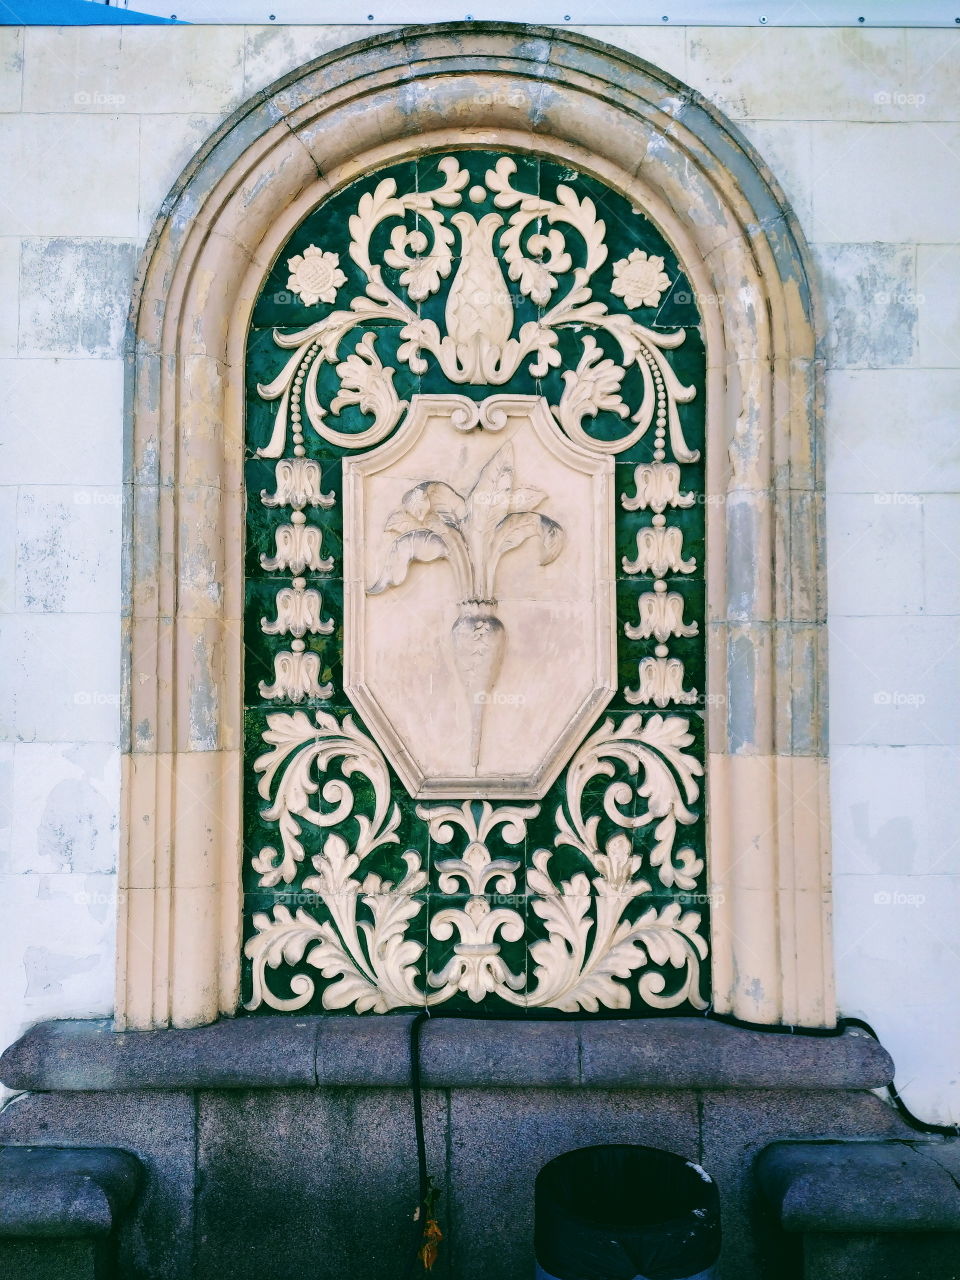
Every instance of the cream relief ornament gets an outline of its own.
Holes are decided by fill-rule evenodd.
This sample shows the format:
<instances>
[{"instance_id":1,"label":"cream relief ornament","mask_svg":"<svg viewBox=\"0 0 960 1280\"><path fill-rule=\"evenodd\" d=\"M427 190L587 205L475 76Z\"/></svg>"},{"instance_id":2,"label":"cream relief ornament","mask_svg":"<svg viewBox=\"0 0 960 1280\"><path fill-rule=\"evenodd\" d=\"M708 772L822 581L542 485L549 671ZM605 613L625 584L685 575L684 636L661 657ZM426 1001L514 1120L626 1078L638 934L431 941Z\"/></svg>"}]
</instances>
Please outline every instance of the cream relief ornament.
<instances>
[{"instance_id":1,"label":"cream relief ornament","mask_svg":"<svg viewBox=\"0 0 960 1280\"><path fill-rule=\"evenodd\" d=\"M664 271L664 258L656 255L648 256L646 252L635 248L627 257L614 264L612 292L623 298L626 306L631 309L643 306L658 306L662 293L670 287L670 278Z\"/></svg>"},{"instance_id":2,"label":"cream relief ornament","mask_svg":"<svg viewBox=\"0 0 960 1280\"><path fill-rule=\"evenodd\" d=\"M347 277L339 268L339 255L332 252L325 252L313 244L305 248L304 255L297 255L288 260L290 274L287 284L288 289L300 298L305 305L313 305L319 302L334 303L338 289L346 283Z\"/></svg>"},{"instance_id":3,"label":"cream relief ornament","mask_svg":"<svg viewBox=\"0 0 960 1280\"><path fill-rule=\"evenodd\" d=\"M695 502L681 487L681 467L700 458L686 441L678 407L694 399L666 357L687 335L648 328L627 312L657 305L671 285L664 258L637 249L608 268L603 285L626 309L596 298L608 258L606 227L593 201L562 181L552 195L520 177L515 160L503 155L480 178L446 155L425 190L399 191L394 177L383 177L358 199L348 223L350 257L366 284L344 307L340 255L312 244L289 261L289 288L305 305L323 307L311 325L273 338L290 356L259 396L277 404L270 439L256 454L276 461L276 492L262 494L265 507L292 507L261 567L294 577L274 590L274 616L261 619L262 633L290 638L260 696L292 703L331 696L307 637L332 634L331 591L307 580L334 567L305 508L330 508L318 463L303 455L306 430L342 452L344 672L342 688L364 720L326 710L268 711L263 753L254 762L261 821L276 832L251 861L261 891L297 885L314 899L292 909L281 900L252 916L250 1007L298 1011L316 998L324 1008L375 1012L497 997L505 1006L594 1012L601 1008L705 1006L700 979L708 951L701 913L687 908L705 862L681 837L697 821L702 765L689 716L650 711L697 700L668 644L700 634L664 578L698 570L672 513ZM570 741L547 784L512 791L491 785L487 755L504 775L505 706L534 723L540 684L549 684L551 706L595 664L584 635L610 663L582 732L564 718ZM357 689L372 673L434 728L459 700L467 773L451 767L432 790L414 790L397 762L397 751L413 756L412 733L385 734L386 715L358 700ZM635 496L620 495L622 511L652 513L635 529L635 559L613 538L615 458L651 432L653 457L634 468ZM601 715L618 680L614 627L630 640L657 641L623 700L648 710ZM389 327L396 327L393 363L477 392L400 397L385 353ZM395 775L415 798L457 797L452 803L414 805L422 829L405 843ZM617 623L615 577L655 579L634 596L637 622ZM337 419L348 406L368 416L361 429L340 429ZM578 668L549 683L553 650ZM322 366L331 366L337 383L329 400L321 392ZM558 403L550 405L537 384L552 375ZM418 699L413 672L424 672L429 689ZM543 622L548 613L564 620L562 633ZM517 373L537 381L515 393Z\"/></svg>"},{"instance_id":4,"label":"cream relief ornament","mask_svg":"<svg viewBox=\"0 0 960 1280\"><path fill-rule=\"evenodd\" d=\"M685 441L677 406L695 398L695 387L682 385L664 353L684 342L684 331L659 332L593 298L595 277L607 260L606 229L593 201L561 182L553 198L515 186L516 161L504 155L469 192L472 200L491 198L496 210L478 217L461 207L471 175L449 155L438 164L441 181L434 188L398 194L396 179L386 178L360 197L349 221L349 255L366 281L364 292L301 331L273 334L276 344L294 352L276 379L257 388L262 399L279 402L271 438L257 455L273 459L284 455L289 423L298 437L305 421L326 442L347 449L369 448L387 437L407 406L394 389L395 369L382 365L375 330L363 332L351 355L340 351L345 337L364 326L399 325L398 359L417 377L427 372L432 359L451 383L503 387L523 366L532 378L542 378L562 363L558 342L563 329L577 334L582 354L576 367L563 372L564 390L553 412L568 438L597 452L618 454L634 446L656 422L658 440L667 433L677 462L694 462L699 456ZM670 283L662 258L636 250L614 266L612 290L631 308L655 303ZM345 279L337 255L312 247L290 261L290 287L306 303L332 302ZM631 427L614 440L590 436L581 424L603 410L630 419ZM327 420L353 404L375 419L365 431L337 431ZM321 403L317 376L323 363L333 364L341 387L327 407ZM635 408L622 399L623 380L632 366L640 371L643 397ZM441 326L419 307L450 278ZM382 265L373 258L373 242L379 227L394 221ZM517 325L516 294L537 306L540 316ZM619 351L618 359L605 355L593 335L605 335ZM387 283L384 265L396 272L395 283ZM580 248L574 264L571 235Z\"/></svg>"},{"instance_id":5,"label":"cream relief ornament","mask_svg":"<svg viewBox=\"0 0 960 1280\"><path fill-rule=\"evenodd\" d=\"M554 562L564 546L564 530L558 522L534 510L547 496L541 489L515 483L512 447L507 443L484 465L469 493L460 494L441 481L423 481L403 495L402 506L387 517L386 530L394 535L381 575L367 591L371 596L403 583L412 562L446 560L451 565L459 609L451 630L454 663L471 707L471 758L475 767L479 761L483 713L492 693L503 659L507 633L497 613L496 578L500 558L533 537L538 540L541 567Z\"/></svg>"},{"instance_id":6,"label":"cream relief ornament","mask_svg":"<svg viewBox=\"0 0 960 1280\"><path fill-rule=\"evenodd\" d=\"M302 887L318 895L330 917L321 921L302 905L294 915L285 904L255 915L245 952L252 963L251 1009L264 1004L287 1012L305 1007L315 995L315 981L305 972L289 977L290 997L273 991L268 972L301 961L331 981L322 992L323 1008L378 1012L441 1004L462 990L475 1002L492 993L509 1005L570 1011L629 1008L631 976L648 1006L664 1009L686 1002L701 1010L700 967L707 954L699 911L684 910L681 902L641 904L653 888L629 837L650 827L649 873L663 889L694 890L704 863L691 848L678 844L679 828L694 823L702 765L686 750L694 741L685 718L629 715L616 725L609 718L581 745L568 769L563 801L555 815L554 849L536 849L526 874L532 910L542 923L542 936L530 945L531 973L513 973L503 957L500 941L516 942L526 935L522 907L490 904L490 888L508 903L516 902L518 859L490 854L491 835L501 825L505 844L519 846L540 806L417 806L435 845L448 846L461 829L463 853L438 859L439 889L451 902L431 917L430 935L441 942L459 938L444 968L426 973L426 990L416 982L425 946L406 934L423 909L428 880L420 852L411 848L396 856L403 869L393 881L359 869L374 849L398 844L399 808L391 803L387 766L378 748L346 715L342 723L321 710L311 720L301 712L268 715L268 752L255 762L264 819L277 822L283 848L265 847L252 862L263 887L292 882L305 855L303 828L339 829L326 836ZM604 778L603 813L619 830L600 844L599 817L583 814L587 789ZM557 883L550 873L555 852L565 846L581 854L585 870ZM311 774L324 778L334 760L341 760L343 778L327 777L320 787ZM676 988L667 993L665 976L653 964L675 972ZM630 780L615 775L617 763ZM367 785L353 784L358 773Z\"/></svg>"}]
</instances>

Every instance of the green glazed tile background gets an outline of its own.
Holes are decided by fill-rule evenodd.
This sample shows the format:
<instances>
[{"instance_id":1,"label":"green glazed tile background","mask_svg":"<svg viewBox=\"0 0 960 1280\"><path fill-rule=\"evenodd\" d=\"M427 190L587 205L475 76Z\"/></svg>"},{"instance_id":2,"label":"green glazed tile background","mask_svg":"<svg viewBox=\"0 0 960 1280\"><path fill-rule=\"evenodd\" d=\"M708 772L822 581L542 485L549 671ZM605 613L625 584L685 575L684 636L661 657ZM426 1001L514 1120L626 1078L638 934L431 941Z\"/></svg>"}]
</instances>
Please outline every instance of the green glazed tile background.
<instances>
[{"instance_id":1,"label":"green glazed tile background","mask_svg":"<svg viewBox=\"0 0 960 1280\"><path fill-rule=\"evenodd\" d=\"M302 575L323 597L322 617L335 623L331 636L305 636L307 647L321 656L321 680L335 684L331 700L308 699L296 706L259 697L259 681L273 681L273 655L289 647L290 637L262 635L259 619L275 617L275 595L293 575L263 570L259 556L275 552L275 530L290 519L290 508L265 508L259 494L274 491L274 462L254 457L272 433L277 404L262 401L256 388L275 379L291 353L275 345L274 330L294 334L364 291L365 279L348 254L348 221L361 196L387 177L395 177L400 191L436 187L443 152L364 177L335 195L306 219L281 250L254 309L246 360L247 498L245 627L244 940L253 935L252 916L281 904L327 919L322 901L301 887L330 829L301 824L306 857L293 883L264 890L250 861L265 846L281 847L275 824L264 821L253 763L269 749L262 739L269 713L322 710L365 726L342 692L343 588L342 452L304 425L306 455L321 462L323 491L337 495L333 509L307 508L307 521L322 530L322 555L334 557L330 573ZM687 445L702 452L700 461L681 466L681 490L702 495L704 483L704 344L693 294L673 251L652 222L596 180L537 157L517 154L514 186L553 198L560 182L593 201L606 226L607 260L590 281L594 298L619 311L624 302L611 293L612 265L636 248L662 257L671 283L657 307L637 308L635 317L653 331L684 329L685 342L665 354L682 384L697 387L695 400L678 408ZM359 878L372 872L395 884L404 874L403 851L416 850L430 879L406 936L421 943L420 980L445 966L458 937L440 941L429 934L429 921L438 910L465 905L468 895L440 893L438 862L461 855L468 840L460 827L446 846L433 841L412 800L391 770L392 796L401 813L398 841L376 850L361 867ZM639 660L655 651L656 640L628 640L622 626L638 621L637 600L653 579L623 573L621 556L635 556L637 530L652 523L652 511L625 512L618 498L635 494L634 467L653 458L653 431L616 458L616 512L618 688L599 722L641 712L645 722L658 709L630 707L622 693L636 684ZM547 934L533 908L525 872L538 848L551 850L550 873L556 885L592 868L572 846L554 846L557 810L564 800L564 773L543 799L520 845L506 844L498 826L487 841L491 856L517 860L516 889L508 899L527 922L522 942L499 942L507 967L534 982L529 944ZM419 393L454 391L480 400L495 391L540 394L555 406L563 391L562 373L580 359L583 330L559 330L560 367L537 379L528 373L528 358L502 387L451 385L430 355L426 372L418 377L397 359L400 324L362 324L343 339L338 355L345 359L363 333L374 331L379 359L395 370L394 384L402 400ZM686 689L698 689L698 703L663 711L686 719L696 744L686 750L704 762L705 637L704 616L704 503L698 500L690 509L667 509L668 523L683 529L683 556L697 559L694 573L667 577L668 589L684 595L684 620L701 622L698 636L669 640L669 653L684 660ZM347 280L334 304L305 305L287 287L288 259L312 244L337 253ZM691 893L664 890L647 863L656 821L629 834L654 890L629 906L625 919L677 899L703 916L702 935L708 937L705 873ZM466 196L504 152L466 151L454 153L471 175L462 205L477 217L495 209L492 195L477 205ZM284 997L295 974L307 974L317 985L306 1011L321 1012L326 980L304 960L267 973L271 989ZM494 1012L502 1016L529 1016L528 1010L489 996L477 1004L461 993L438 1007L450 1012ZM602 802L610 777L589 783L582 800L583 817L599 816L600 843L621 830L605 815ZM703 858L707 842L703 778L694 825L679 828L675 848L690 846ZM456 274L458 238L452 270L437 295L410 308L444 326L445 296ZM618 439L630 424L603 412L582 425L598 439ZM363 431L372 420L352 405L327 421L339 431ZM356 773L348 779L356 798L354 813L372 813L372 790ZM339 387L333 367L324 366L317 381L320 401L327 406ZM634 367L623 381L623 398L635 407L643 390L640 374ZM525 299L515 303L515 328L546 310ZM662 1015L641 1002L636 983L652 964L628 980L634 1012ZM378 228L372 247L374 259L387 248L392 222ZM620 349L608 334L593 333L604 354L620 361ZM585 259L579 236L563 226L575 266ZM357 822L350 816L337 829L349 843L357 837ZM343 779L342 760L335 760L322 780ZM682 973L666 967L667 991L675 990ZM250 996L250 961L244 960L244 1001ZM384 281L398 290L397 270L384 268ZM492 882L486 895L494 908L503 903ZM703 994L709 992L709 961L701 968ZM634 791L627 813L645 808ZM410 212L404 222L412 231L420 216ZM520 298L517 283L506 281L513 299ZM617 763L615 778L628 778L627 768ZM668 1013L690 1013L687 1004ZM273 1012L265 1003L256 1012Z\"/></svg>"}]
</instances>

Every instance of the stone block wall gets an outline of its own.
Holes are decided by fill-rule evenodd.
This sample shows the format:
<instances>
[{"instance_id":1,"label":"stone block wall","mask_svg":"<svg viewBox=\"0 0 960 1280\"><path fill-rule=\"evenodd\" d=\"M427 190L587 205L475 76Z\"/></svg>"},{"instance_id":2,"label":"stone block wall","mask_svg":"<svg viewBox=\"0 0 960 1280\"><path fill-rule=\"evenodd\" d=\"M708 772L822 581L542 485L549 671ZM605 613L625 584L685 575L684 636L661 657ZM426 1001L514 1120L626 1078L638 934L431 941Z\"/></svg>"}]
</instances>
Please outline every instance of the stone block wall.
<instances>
[{"instance_id":1,"label":"stone block wall","mask_svg":"<svg viewBox=\"0 0 960 1280\"><path fill-rule=\"evenodd\" d=\"M739 125L780 179L809 239L822 276L826 388L833 835L838 993L841 1012L869 1018L895 1056L904 1097L930 1120L960 1121L960 1091L954 1066L960 1047L960 963L955 944L960 894L960 845L954 832L960 753L960 553L960 222L960 43L953 32L930 30L593 27L585 32L646 58L698 89ZM0 1043L39 1018L105 1014L112 1008L114 884L119 796L121 486L124 430L122 341L136 261L165 193L197 148L243 99L318 54L372 33L371 27L218 27L0 30L0 171L7 175L0 211L0 610L0 810L9 815L0 842L0 887L8 913L0 938Z\"/></svg>"}]
</instances>

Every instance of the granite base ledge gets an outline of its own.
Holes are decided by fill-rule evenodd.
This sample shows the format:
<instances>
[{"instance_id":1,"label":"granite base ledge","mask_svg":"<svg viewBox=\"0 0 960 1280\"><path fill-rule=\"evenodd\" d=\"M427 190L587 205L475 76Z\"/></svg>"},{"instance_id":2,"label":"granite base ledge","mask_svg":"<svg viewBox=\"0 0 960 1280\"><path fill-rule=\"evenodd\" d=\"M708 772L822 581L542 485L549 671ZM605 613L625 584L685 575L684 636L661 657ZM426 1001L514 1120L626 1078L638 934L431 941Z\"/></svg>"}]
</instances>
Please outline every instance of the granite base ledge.
<instances>
[{"instance_id":1,"label":"granite base ledge","mask_svg":"<svg viewBox=\"0 0 960 1280\"><path fill-rule=\"evenodd\" d=\"M892 1059L875 1039L854 1029L829 1037L748 1030L700 1018L581 1021L507 1021L434 1017L421 1028L421 1066L424 1085L442 1087L860 1090L881 1087L893 1079ZM0 1080L12 1090L69 1091L407 1085L410 1078L410 1036L413 1014L377 1017L331 1016L234 1018L197 1028L117 1032L109 1020L43 1022L32 1028L0 1057Z\"/></svg>"}]
</instances>

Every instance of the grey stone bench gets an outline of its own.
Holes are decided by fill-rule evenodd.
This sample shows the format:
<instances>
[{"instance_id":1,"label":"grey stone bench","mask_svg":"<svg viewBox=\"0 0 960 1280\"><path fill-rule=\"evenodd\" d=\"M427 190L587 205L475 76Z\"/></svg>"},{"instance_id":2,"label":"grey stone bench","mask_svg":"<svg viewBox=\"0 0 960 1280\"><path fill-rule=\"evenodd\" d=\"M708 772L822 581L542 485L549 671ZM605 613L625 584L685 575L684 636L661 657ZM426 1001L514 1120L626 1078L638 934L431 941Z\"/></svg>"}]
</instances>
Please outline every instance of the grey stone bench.
<instances>
[{"instance_id":1,"label":"grey stone bench","mask_svg":"<svg viewBox=\"0 0 960 1280\"><path fill-rule=\"evenodd\" d=\"M782 1231L795 1240L796 1275L811 1280L960 1280L960 1140L919 1139L915 1141L774 1142L757 1157L756 1172L762 1193L775 1214Z\"/></svg>"},{"instance_id":2,"label":"grey stone bench","mask_svg":"<svg viewBox=\"0 0 960 1280\"><path fill-rule=\"evenodd\" d=\"M115 1275L115 1224L134 1198L140 1183L141 1164L133 1154L112 1148L75 1148L36 1146L7 1146L0 1149L0 1273L11 1280L111 1280Z\"/></svg>"}]
</instances>

